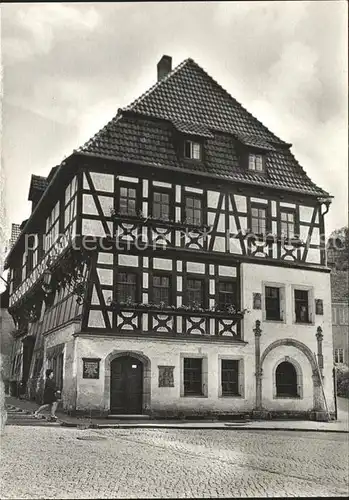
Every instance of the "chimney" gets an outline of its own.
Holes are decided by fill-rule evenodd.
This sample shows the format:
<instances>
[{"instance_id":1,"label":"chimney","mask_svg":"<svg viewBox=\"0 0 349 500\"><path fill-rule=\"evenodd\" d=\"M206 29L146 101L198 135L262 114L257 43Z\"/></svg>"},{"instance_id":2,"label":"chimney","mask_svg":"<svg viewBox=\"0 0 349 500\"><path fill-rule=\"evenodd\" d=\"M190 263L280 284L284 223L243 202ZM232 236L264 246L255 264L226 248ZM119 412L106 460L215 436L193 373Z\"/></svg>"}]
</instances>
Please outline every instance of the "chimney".
<instances>
[{"instance_id":1,"label":"chimney","mask_svg":"<svg viewBox=\"0 0 349 500\"><path fill-rule=\"evenodd\" d=\"M159 81L165 77L168 73L172 71L172 57L165 55L164 54L159 62L158 61L157 68L157 80Z\"/></svg>"}]
</instances>

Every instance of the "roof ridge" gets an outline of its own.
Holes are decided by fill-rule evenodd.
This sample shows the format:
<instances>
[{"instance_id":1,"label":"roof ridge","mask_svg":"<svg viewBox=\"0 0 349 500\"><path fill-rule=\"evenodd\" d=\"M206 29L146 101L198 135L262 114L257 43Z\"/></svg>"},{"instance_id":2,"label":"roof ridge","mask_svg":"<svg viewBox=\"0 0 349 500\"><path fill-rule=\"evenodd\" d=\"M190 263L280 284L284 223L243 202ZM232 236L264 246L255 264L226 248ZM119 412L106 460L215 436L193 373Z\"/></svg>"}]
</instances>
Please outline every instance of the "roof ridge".
<instances>
[{"instance_id":1,"label":"roof ridge","mask_svg":"<svg viewBox=\"0 0 349 500\"><path fill-rule=\"evenodd\" d=\"M163 84L166 82L179 71L184 68L188 64L192 64L202 71L207 78L212 81L215 86L222 92L236 105L245 113L251 118L259 124L273 137L277 140L276 144L287 144L289 147L289 144L275 135L272 131L250 112L215 79L201 66L193 59L189 57L176 66L176 67L163 78L157 82L139 97L130 104L122 109L124 111L133 110L134 107L141 103L147 97L151 94Z\"/></svg>"},{"instance_id":2,"label":"roof ridge","mask_svg":"<svg viewBox=\"0 0 349 500\"><path fill-rule=\"evenodd\" d=\"M265 125L257 118L251 113L233 96L216 80L203 68L195 61L193 59L189 58L188 60L192 62L203 72L204 72L207 77L214 82L215 85L221 90L235 103L246 113L260 124L274 137L283 143L285 143L285 141L284 141L277 136Z\"/></svg>"},{"instance_id":3,"label":"roof ridge","mask_svg":"<svg viewBox=\"0 0 349 500\"><path fill-rule=\"evenodd\" d=\"M194 62L191 58L187 58L178 65L162 79L158 81L151 87L139 97L130 104L123 108L119 108L117 113L112 119L81 146L74 151L80 152L89 146L96 138L114 122L119 121L123 116L123 112L130 111L134 111L133 108L135 106L140 102L163 83L166 81L174 74L189 62ZM137 113L137 111L134 112Z\"/></svg>"},{"instance_id":4,"label":"roof ridge","mask_svg":"<svg viewBox=\"0 0 349 500\"><path fill-rule=\"evenodd\" d=\"M123 111L127 111L132 110L133 107L140 103L143 99L147 97L156 89L162 84L166 82L169 78L175 74L181 69L188 63L191 62L196 62L191 59L192 58L188 58L184 60L179 64L165 76L165 77L158 81L131 103L125 107L120 109Z\"/></svg>"}]
</instances>

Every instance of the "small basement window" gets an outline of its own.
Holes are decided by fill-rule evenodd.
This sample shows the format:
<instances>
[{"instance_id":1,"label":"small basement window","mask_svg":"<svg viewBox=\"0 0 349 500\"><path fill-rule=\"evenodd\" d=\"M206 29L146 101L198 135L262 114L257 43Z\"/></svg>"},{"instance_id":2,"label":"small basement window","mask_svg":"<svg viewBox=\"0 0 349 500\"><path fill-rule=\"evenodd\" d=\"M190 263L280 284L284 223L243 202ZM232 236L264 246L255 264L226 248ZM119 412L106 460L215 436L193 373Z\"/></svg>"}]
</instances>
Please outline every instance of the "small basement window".
<instances>
[{"instance_id":1,"label":"small basement window","mask_svg":"<svg viewBox=\"0 0 349 500\"><path fill-rule=\"evenodd\" d=\"M184 148L184 154L185 158L200 160L202 159L202 146L200 143L192 141L185 141Z\"/></svg>"},{"instance_id":2,"label":"small basement window","mask_svg":"<svg viewBox=\"0 0 349 500\"><path fill-rule=\"evenodd\" d=\"M263 155L259 154L251 154L253 153L249 154L249 170L253 171L262 172L264 171L264 168Z\"/></svg>"}]
</instances>

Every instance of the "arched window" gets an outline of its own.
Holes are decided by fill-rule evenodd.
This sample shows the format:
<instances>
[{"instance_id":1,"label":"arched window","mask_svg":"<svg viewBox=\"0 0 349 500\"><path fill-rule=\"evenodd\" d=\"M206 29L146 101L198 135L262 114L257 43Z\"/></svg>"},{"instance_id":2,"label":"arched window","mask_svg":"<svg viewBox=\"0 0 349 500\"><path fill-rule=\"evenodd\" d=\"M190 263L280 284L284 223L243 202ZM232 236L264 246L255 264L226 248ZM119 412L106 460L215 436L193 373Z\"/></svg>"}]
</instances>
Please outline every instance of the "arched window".
<instances>
[{"instance_id":1,"label":"arched window","mask_svg":"<svg viewBox=\"0 0 349 500\"><path fill-rule=\"evenodd\" d=\"M276 395L283 397L298 397L297 386L297 373L295 368L293 364L286 361L279 364L276 370Z\"/></svg>"}]
</instances>

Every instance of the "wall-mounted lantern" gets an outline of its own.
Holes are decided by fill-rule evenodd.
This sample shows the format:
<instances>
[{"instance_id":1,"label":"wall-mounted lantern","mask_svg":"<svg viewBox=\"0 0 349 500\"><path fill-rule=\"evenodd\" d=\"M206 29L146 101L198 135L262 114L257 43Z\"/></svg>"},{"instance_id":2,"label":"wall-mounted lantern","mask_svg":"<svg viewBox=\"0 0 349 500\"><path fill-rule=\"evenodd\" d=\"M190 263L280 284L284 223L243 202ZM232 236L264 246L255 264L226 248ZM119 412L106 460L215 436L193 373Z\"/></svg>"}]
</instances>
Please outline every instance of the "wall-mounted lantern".
<instances>
[{"instance_id":1,"label":"wall-mounted lantern","mask_svg":"<svg viewBox=\"0 0 349 500\"><path fill-rule=\"evenodd\" d=\"M42 288L46 294L51 292L51 287L50 287L52 276L51 272L47 269L45 269L45 270L43 273L43 283Z\"/></svg>"}]
</instances>

